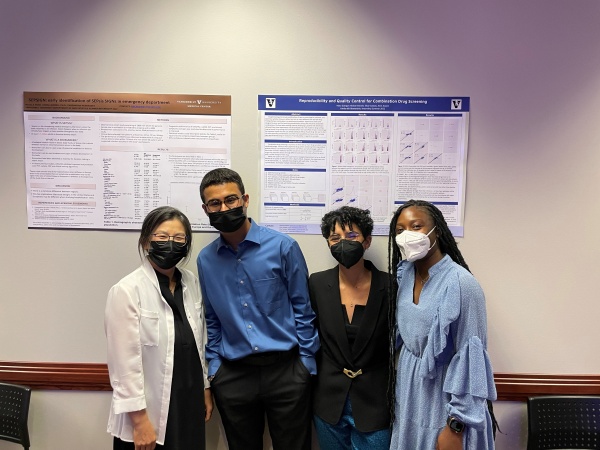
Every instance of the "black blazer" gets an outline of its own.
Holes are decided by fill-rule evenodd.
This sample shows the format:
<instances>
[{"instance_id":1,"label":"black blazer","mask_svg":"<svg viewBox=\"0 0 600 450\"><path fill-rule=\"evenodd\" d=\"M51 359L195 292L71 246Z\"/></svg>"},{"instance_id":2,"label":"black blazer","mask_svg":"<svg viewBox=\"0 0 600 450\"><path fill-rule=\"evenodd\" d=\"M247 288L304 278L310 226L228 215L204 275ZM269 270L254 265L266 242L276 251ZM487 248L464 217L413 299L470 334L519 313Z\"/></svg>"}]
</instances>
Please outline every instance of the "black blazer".
<instances>
[{"instance_id":1,"label":"black blazer","mask_svg":"<svg viewBox=\"0 0 600 450\"><path fill-rule=\"evenodd\" d=\"M373 272L368 300L357 336L353 348L349 345L346 333L344 312L341 300L339 285L339 265L328 270L312 274L309 279L309 284L311 303L317 317L317 325L322 348L317 355L317 363L318 371L313 392L313 412L327 422L333 424L337 424L341 416L345 400L349 394L356 427L360 432L369 432L388 428L390 419L387 397L387 391L389 380L389 335L388 314L389 304L387 291L388 287L388 274L379 270L369 261L365 260L365 267ZM362 368L362 374L352 379L343 373L344 367L355 372Z\"/></svg>"}]
</instances>

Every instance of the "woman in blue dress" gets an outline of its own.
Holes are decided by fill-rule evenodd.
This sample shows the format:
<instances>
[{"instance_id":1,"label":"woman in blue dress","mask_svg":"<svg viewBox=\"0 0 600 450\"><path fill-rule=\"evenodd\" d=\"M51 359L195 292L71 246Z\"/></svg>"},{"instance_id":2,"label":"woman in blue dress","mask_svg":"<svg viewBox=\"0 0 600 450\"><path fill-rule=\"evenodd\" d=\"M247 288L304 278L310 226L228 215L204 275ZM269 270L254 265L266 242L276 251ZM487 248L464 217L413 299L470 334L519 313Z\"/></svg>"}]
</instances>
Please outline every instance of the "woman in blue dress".
<instances>
[{"instance_id":1,"label":"woman in blue dress","mask_svg":"<svg viewBox=\"0 0 600 450\"><path fill-rule=\"evenodd\" d=\"M411 199L397 210L390 223L389 266L394 293L397 289L396 303L391 302L390 314L396 329L392 331L394 345L399 354L396 369L394 415L391 449L485 450L494 448L495 421L491 412L491 401L497 399L493 374L487 351L487 325L485 299L481 287L471 274L439 209L430 203Z\"/></svg>"}]
</instances>

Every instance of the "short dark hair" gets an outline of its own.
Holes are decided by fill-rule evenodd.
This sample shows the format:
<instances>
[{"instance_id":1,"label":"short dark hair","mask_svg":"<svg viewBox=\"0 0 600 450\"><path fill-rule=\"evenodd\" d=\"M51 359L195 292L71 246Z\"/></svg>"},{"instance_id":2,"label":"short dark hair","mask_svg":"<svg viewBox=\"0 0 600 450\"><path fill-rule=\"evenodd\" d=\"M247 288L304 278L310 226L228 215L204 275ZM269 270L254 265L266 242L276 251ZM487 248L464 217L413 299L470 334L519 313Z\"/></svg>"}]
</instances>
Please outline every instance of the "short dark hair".
<instances>
[{"instance_id":1,"label":"short dark hair","mask_svg":"<svg viewBox=\"0 0 600 450\"><path fill-rule=\"evenodd\" d=\"M323 216L321 223L321 231L324 238L327 240L335 228L336 224L339 224L342 228L346 227L351 228L354 223L359 229L364 238L370 237L373 230L373 221L370 215L370 211L348 206L344 206L334 210L330 211Z\"/></svg>"},{"instance_id":2,"label":"short dark hair","mask_svg":"<svg viewBox=\"0 0 600 450\"><path fill-rule=\"evenodd\" d=\"M166 221L176 219L180 221L184 227L186 236L186 259L189 257L192 244L192 232L191 225L187 216L177 209L170 206L163 206L155 209L148 213L143 222L138 243L138 252L143 256L145 248L149 245L153 231L161 224Z\"/></svg>"},{"instance_id":3,"label":"short dark hair","mask_svg":"<svg viewBox=\"0 0 600 450\"><path fill-rule=\"evenodd\" d=\"M203 203L205 202L204 191L208 186L219 185L229 183L236 183L242 195L245 195L245 187L239 174L231 169L227 168L218 168L212 170L205 174L201 182L199 190L200 190L200 195Z\"/></svg>"}]
</instances>

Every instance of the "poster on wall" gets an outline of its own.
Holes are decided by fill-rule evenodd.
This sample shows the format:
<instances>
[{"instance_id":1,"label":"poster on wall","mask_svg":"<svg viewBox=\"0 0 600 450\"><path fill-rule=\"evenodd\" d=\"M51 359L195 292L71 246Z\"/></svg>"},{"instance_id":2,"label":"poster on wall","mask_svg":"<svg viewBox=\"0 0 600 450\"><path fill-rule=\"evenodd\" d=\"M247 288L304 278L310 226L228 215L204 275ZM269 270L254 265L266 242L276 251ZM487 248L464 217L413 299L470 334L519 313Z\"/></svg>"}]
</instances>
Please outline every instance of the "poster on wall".
<instances>
[{"instance_id":1,"label":"poster on wall","mask_svg":"<svg viewBox=\"0 0 600 450\"><path fill-rule=\"evenodd\" d=\"M261 150L261 224L283 232L303 234L320 234L320 220L326 212L344 206L353 206L369 210L375 223L373 235L388 235L390 218L400 205L411 199L425 200L434 203L443 213L454 235L463 236L468 125L470 97L306 96L280 95L258 95Z\"/></svg>"},{"instance_id":2,"label":"poster on wall","mask_svg":"<svg viewBox=\"0 0 600 450\"><path fill-rule=\"evenodd\" d=\"M213 230L202 210L198 187L205 173L214 168L231 166L231 96L205 95L51 92L24 92L24 122L28 223L29 228L112 229L139 229L147 213L159 206L169 205L180 209L189 218L194 230Z\"/></svg>"}]
</instances>

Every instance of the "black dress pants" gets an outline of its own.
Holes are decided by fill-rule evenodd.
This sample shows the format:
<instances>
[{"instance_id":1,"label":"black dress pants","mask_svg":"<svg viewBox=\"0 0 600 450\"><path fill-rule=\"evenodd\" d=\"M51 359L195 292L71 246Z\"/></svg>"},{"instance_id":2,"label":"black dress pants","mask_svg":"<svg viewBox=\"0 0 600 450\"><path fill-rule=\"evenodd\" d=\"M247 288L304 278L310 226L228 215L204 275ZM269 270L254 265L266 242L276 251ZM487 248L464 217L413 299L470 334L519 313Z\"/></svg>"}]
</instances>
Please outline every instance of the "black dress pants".
<instances>
[{"instance_id":1,"label":"black dress pants","mask_svg":"<svg viewBox=\"0 0 600 450\"><path fill-rule=\"evenodd\" d=\"M223 361L212 382L211 387L222 421L230 450L263 450L263 435L266 415L273 446L273 450L311 450L311 397L310 393L311 379L310 374L300 360L297 348L287 352L272 352L250 356L238 361Z\"/></svg>"}]
</instances>

